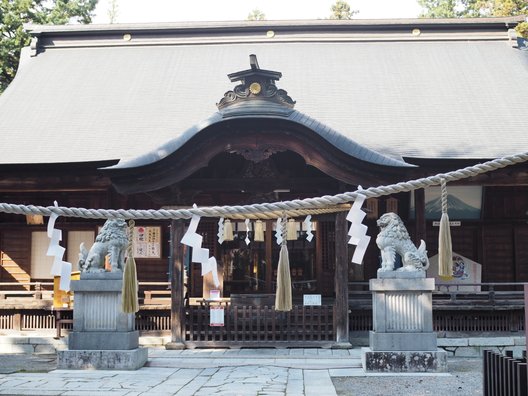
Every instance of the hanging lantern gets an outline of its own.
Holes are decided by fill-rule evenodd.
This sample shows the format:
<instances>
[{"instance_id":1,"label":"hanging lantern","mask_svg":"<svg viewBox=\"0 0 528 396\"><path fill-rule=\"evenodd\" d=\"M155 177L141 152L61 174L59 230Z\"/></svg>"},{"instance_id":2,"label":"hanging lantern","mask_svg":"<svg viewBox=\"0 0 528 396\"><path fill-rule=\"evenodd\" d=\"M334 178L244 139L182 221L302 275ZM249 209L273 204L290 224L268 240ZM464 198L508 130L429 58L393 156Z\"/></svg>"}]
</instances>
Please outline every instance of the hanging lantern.
<instances>
[{"instance_id":1,"label":"hanging lantern","mask_svg":"<svg viewBox=\"0 0 528 396\"><path fill-rule=\"evenodd\" d=\"M264 230L263 223L261 220L257 220L254 225L254 241L257 242L264 242Z\"/></svg>"},{"instance_id":2,"label":"hanging lantern","mask_svg":"<svg viewBox=\"0 0 528 396\"><path fill-rule=\"evenodd\" d=\"M289 219L287 225L287 240L297 240L297 225L294 219Z\"/></svg>"},{"instance_id":3,"label":"hanging lantern","mask_svg":"<svg viewBox=\"0 0 528 396\"><path fill-rule=\"evenodd\" d=\"M224 240L227 241L233 241L234 237L233 232L233 227L231 222L229 219L225 219L224 224Z\"/></svg>"}]
</instances>

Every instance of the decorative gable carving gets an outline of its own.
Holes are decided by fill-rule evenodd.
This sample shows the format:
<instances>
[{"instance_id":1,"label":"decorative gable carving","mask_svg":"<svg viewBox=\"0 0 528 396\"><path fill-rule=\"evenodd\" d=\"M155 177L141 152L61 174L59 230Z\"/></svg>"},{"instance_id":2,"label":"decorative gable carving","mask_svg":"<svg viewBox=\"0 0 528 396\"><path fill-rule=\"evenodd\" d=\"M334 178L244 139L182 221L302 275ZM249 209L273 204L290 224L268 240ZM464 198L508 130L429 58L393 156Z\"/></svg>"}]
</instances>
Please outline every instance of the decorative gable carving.
<instances>
[{"instance_id":1,"label":"decorative gable carving","mask_svg":"<svg viewBox=\"0 0 528 396\"><path fill-rule=\"evenodd\" d=\"M278 81L282 76L282 73L274 71L264 70L259 67L256 55L250 55L250 63L251 69L245 70L227 75L232 82L242 82L231 91L227 91L224 96L216 106L221 110L227 107L251 101L266 101L281 105L287 108L292 109L295 103L285 90L277 88L274 81Z\"/></svg>"}]
</instances>

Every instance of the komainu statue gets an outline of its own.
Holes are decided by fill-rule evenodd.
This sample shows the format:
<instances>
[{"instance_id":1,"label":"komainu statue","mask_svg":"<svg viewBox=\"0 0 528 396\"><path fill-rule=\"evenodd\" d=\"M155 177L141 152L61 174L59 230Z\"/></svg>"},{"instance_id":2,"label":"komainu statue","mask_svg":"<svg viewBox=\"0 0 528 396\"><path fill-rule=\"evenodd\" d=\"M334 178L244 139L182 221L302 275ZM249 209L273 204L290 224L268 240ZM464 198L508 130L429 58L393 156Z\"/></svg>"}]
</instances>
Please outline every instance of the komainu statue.
<instances>
[{"instance_id":1,"label":"komainu statue","mask_svg":"<svg viewBox=\"0 0 528 396\"><path fill-rule=\"evenodd\" d=\"M100 232L97 236L93 245L89 251L86 248L82 242L80 246L79 263L79 267L82 272L101 272L105 271L105 257L109 255L111 267L111 272L120 271L124 269L126 251L128 246L127 227L126 221L121 219L114 219L106 221Z\"/></svg>"},{"instance_id":2,"label":"komainu statue","mask_svg":"<svg viewBox=\"0 0 528 396\"><path fill-rule=\"evenodd\" d=\"M402 261L403 267L398 269L398 271L426 271L429 265L425 243L422 239L419 249L414 245L410 239L408 232L399 216L394 213L385 213L377 221L380 231L376 239L377 245L381 252L381 256L382 262L380 271L393 271L397 254L401 257Z\"/></svg>"}]
</instances>

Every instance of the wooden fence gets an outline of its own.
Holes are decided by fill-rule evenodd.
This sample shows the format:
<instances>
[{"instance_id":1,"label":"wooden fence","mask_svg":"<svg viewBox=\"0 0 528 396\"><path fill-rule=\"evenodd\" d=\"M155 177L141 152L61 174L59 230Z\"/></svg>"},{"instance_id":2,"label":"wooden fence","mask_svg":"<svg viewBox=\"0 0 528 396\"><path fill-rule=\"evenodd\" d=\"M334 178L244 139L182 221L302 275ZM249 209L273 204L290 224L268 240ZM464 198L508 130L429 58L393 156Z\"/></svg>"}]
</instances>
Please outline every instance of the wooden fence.
<instances>
[{"instance_id":1,"label":"wooden fence","mask_svg":"<svg viewBox=\"0 0 528 396\"><path fill-rule=\"evenodd\" d=\"M528 372L526 356L525 350L523 359L514 359L511 351L506 351L506 356L490 350L485 350L483 360L483 382L484 396L528 396Z\"/></svg>"},{"instance_id":2,"label":"wooden fence","mask_svg":"<svg viewBox=\"0 0 528 396\"><path fill-rule=\"evenodd\" d=\"M222 307L224 311L224 326L210 326L210 307L206 305L192 305L186 308L185 343L189 346L219 346L226 345L257 346L289 344L293 342L299 346L329 346L334 343L335 337L333 321L333 305L311 306L294 306L291 312L278 312L271 306L242 306L227 304Z\"/></svg>"}]
</instances>

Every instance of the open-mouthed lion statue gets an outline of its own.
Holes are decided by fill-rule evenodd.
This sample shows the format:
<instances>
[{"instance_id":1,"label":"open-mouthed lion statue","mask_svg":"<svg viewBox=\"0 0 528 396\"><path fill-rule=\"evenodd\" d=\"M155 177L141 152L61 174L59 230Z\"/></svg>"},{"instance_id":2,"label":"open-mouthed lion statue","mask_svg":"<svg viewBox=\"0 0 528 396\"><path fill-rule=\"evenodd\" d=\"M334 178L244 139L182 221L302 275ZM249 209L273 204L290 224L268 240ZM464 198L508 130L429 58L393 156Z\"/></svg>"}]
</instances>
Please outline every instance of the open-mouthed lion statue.
<instances>
[{"instance_id":1,"label":"open-mouthed lion statue","mask_svg":"<svg viewBox=\"0 0 528 396\"><path fill-rule=\"evenodd\" d=\"M400 271L426 271L429 265L425 243L422 239L419 248L414 245L410 239L408 232L399 216L394 213L385 213L377 221L380 231L376 238L376 242L381 252L382 263L380 271L393 271L396 257L396 254L400 255L402 259L403 267L398 269Z\"/></svg>"},{"instance_id":2,"label":"open-mouthed lion statue","mask_svg":"<svg viewBox=\"0 0 528 396\"><path fill-rule=\"evenodd\" d=\"M111 272L120 271L124 270L126 249L128 245L127 226L126 221L121 219L113 219L106 221L100 232L97 236L93 245L89 251L86 248L82 242L80 246L79 263L79 267L82 272L101 272L105 271L105 256L110 255Z\"/></svg>"}]
</instances>

